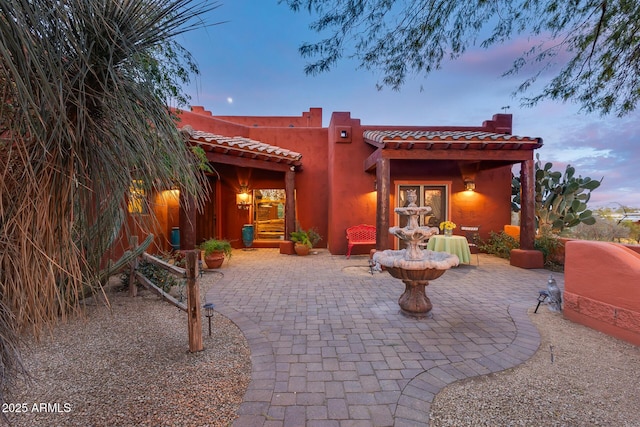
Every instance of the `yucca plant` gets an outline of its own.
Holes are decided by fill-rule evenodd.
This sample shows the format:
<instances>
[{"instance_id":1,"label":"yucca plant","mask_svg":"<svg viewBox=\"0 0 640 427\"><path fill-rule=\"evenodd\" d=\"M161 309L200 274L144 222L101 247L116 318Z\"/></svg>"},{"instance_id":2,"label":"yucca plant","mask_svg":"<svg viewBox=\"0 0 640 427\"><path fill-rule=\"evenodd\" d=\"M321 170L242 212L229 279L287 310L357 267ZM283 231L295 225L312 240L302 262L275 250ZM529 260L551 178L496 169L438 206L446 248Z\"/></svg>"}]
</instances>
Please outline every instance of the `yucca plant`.
<instances>
[{"instance_id":1,"label":"yucca plant","mask_svg":"<svg viewBox=\"0 0 640 427\"><path fill-rule=\"evenodd\" d=\"M0 318L1 361L0 392L20 366L14 333L28 327L37 335L43 327L80 310L86 289L100 291L98 277L104 254L125 223L126 197L133 179L148 193L177 186L186 194L191 194L200 205L206 194L206 182L197 166L197 161L176 130L175 119L167 107L172 98L184 101L179 86L194 69L188 53L173 41L174 36L204 24L198 16L218 6L213 2L185 0L0 0Z\"/></svg>"}]
</instances>

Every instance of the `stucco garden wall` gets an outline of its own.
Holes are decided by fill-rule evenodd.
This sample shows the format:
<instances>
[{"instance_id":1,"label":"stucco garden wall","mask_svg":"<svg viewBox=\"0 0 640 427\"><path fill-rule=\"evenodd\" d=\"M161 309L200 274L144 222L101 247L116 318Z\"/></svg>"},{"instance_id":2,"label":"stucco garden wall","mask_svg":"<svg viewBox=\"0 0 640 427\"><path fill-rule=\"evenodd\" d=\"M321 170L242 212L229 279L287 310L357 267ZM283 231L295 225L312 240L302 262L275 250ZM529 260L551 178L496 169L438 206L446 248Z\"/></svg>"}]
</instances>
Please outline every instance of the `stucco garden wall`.
<instances>
[{"instance_id":1,"label":"stucco garden wall","mask_svg":"<svg viewBox=\"0 0 640 427\"><path fill-rule=\"evenodd\" d=\"M626 247L615 243L575 240L566 242L565 253L565 267L564 316L573 321L640 346L640 254Z\"/></svg>"}]
</instances>

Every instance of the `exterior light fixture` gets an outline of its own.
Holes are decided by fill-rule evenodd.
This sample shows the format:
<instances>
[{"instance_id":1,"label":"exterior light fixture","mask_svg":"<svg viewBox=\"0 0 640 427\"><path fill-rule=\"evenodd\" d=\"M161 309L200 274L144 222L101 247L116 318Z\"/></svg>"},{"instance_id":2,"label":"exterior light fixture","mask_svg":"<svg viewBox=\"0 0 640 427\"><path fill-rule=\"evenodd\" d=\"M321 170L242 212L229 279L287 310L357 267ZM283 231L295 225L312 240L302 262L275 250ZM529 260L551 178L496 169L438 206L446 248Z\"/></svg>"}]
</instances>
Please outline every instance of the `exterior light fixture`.
<instances>
[{"instance_id":1,"label":"exterior light fixture","mask_svg":"<svg viewBox=\"0 0 640 427\"><path fill-rule=\"evenodd\" d=\"M536 314L541 303L545 301L549 296L549 293L545 290L541 290L540 292L539 290L539 295L537 301L537 305L534 311Z\"/></svg>"},{"instance_id":2,"label":"exterior light fixture","mask_svg":"<svg viewBox=\"0 0 640 427\"><path fill-rule=\"evenodd\" d=\"M208 319L208 335L211 336L211 319L214 313L214 309L215 305L212 303L207 303L203 306L205 310L205 315Z\"/></svg>"},{"instance_id":3,"label":"exterior light fixture","mask_svg":"<svg viewBox=\"0 0 640 427\"><path fill-rule=\"evenodd\" d=\"M336 140L335 142L340 143L349 143L351 142L352 134L351 135L352 127L350 126L337 126L334 133Z\"/></svg>"},{"instance_id":4,"label":"exterior light fixture","mask_svg":"<svg viewBox=\"0 0 640 427\"><path fill-rule=\"evenodd\" d=\"M465 180L464 185L466 191L475 191L476 185L475 187L475 182L472 180Z\"/></svg>"},{"instance_id":5,"label":"exterior light fixture","mask_svg":"<svg viewBox=\"0 0 640 427\"><path fill-rule=\"evenodd\" d=\"M251 202L251 196L247 187L246 186L242 186L239 193L236 194L236 202L238 209L248 210L250 208Z\"/></svg>"}]
</instances>

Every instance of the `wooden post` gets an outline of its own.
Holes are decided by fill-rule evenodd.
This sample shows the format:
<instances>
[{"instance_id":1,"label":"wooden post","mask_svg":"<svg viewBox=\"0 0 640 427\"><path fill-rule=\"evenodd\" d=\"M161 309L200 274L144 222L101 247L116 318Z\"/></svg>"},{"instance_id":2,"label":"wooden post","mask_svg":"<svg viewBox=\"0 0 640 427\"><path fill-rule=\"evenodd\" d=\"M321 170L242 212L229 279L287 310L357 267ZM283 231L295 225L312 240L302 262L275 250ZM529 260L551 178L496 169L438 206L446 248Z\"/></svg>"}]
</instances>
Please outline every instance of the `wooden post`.
<instances>
[{"instance_id":1,"label":"wooden post","mask_svg":"<svg viewBox=\"0 0 640 427\"><path fill-rule=\"evenodd\" d=\"M390 160L386 158L381 158L377 160L376 170L377 192L376 234L376 250L383 250L390 249L389 235L388 231L389 227L390 197L391 180L390 175Z\"/></svg>"},{"instance_id":2,"label":"wooden post","mask_svg":"<svg viewBox=\"0 0 640 427\"><path fill-rule=\"evenodd\" d=\"M542 252L534 249L535 237L535 173L533 160L526 160L521 163L521 206L520 229L520 249L513 249L510 253L510 264L521 268L534 269L544 268L544 257Z\"/></svg>"},{"instance_id":3,"label":"wooden post","mask_svg":"<svg viewBox=\"0 0 640 427\"><path fill-rule=\"evenodd\" d=\"M293 166L289 170L285 172L285 234L284 239L285 241L290 239L290 233L295 231L295 220L296 216L295 209L295 170Z\"/></svg>"},{"instance_id":4,"label":"wooden post","mask_svg":"<svg viewBox=\"0 0 640 427\"><path fill-rule=\"evenodd\" d=\"M535 164L533 160L528 160L521 163L521 207L520 230L520 249L527 250L533 250L534 246L536 230L535 227Z\"/></svg>"},{"instance_id":5,"label":"wooden post","mask_svg":"<svg viewBox=\"0 0 640 427\"><path fill-rule=\"evenodd\" d=\"M135 274L138 267L139 261L138 257L135 257L130 264L129 287L129 297L137 297L137 280ZM138 246L138 236L131 236L129 240L130 248L131 251L135 251Z\"/></svg>"},{"instance_id":6,"label":"wooden post","mask_svg":"<svg viewBox=\"0 0 640 427\"><path fill-rule=\"evenodd\" d=\"M197 278L198 276L198 263L199 251L195 250L191 250L186 253L187 294L189 349L190 352L203 351L202 324L200 302L199 287Z\"/></svg>"}]
</instances>

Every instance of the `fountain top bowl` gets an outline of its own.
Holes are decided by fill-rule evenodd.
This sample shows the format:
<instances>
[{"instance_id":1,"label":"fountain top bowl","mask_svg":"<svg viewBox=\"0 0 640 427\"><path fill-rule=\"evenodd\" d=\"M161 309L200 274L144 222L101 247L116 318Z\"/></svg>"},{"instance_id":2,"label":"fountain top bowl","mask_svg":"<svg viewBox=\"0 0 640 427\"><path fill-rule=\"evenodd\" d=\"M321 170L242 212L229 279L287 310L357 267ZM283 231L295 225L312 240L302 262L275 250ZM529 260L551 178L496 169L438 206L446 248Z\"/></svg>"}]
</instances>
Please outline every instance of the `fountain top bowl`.
<instances>
[{"instance_id":1,"label":"fountain top bowl","mask_svg":"<svg viewBox=\"0 0 640 427\"><path fill-rule=\"evenodd\" d=\"M413 215L423 215L431 213L432 208L428 206L410 206L403 207L398 207L393 210L400 215L408 216Z\"/></svg>"}]
</instances>

